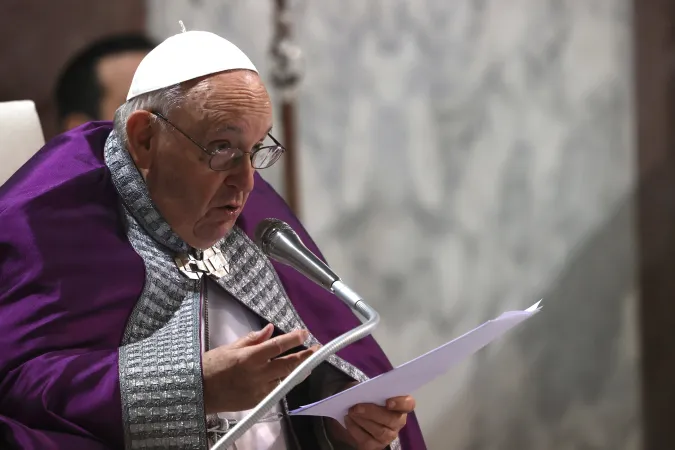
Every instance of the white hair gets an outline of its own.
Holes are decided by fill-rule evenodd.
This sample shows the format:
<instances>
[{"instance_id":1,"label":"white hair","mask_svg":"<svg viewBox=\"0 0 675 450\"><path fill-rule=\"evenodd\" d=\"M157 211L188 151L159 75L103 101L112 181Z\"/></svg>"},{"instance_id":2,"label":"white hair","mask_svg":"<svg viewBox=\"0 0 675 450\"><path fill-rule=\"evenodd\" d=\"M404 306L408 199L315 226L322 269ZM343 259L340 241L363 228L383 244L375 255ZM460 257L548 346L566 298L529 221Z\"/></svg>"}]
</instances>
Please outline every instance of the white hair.
<instances>
[{"instance_id":1,"label":"white hair","mask_svg":"<svg viewBox=\"0 0 675 450\"><path fill-rule=\"evenodd\" d=\"M115 113L113 126L116 133L125 145L129 142L126 128L127 121L133 112L141 110L158 112L166 117L172 109L179 108L185 99L187 92L183 85L178 84L172 86L143 94L129 100L119 107ZM154 115L152 120L158 120Z\"/></svg>"}]
</instances>

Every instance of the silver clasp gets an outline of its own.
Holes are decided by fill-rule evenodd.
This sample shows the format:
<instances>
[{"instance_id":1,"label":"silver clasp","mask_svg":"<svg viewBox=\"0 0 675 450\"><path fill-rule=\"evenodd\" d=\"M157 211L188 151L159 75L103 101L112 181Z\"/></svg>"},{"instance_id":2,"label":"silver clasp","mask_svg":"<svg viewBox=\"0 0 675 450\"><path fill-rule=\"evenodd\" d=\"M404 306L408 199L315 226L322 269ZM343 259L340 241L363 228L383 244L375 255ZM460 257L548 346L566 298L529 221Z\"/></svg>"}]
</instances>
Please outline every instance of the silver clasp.
<instances>
[{"instance_id":1,"label":"silver clasp","mask_svg":"<svg viewBox=\"0 0 675 450\"><path fill-rule=\"evenodd\" d=\"M229 265L222 252L218 247L212 247L202 252L201 258L197 258L191 254L180 254L175 257L174 260L179 270L190 279L199 280L204 273L217 278L221 278L229 273Z\"/></svg>"}]
</instances>

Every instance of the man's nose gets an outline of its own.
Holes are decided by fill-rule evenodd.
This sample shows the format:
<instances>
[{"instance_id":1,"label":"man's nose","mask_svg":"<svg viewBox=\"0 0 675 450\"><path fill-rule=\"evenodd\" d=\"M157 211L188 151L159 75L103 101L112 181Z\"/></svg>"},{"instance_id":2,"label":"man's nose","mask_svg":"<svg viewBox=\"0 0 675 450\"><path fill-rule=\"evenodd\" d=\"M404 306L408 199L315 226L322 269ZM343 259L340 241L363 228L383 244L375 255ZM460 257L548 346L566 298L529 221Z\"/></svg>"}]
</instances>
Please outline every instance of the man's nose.
<instances>
[{"instance_id":1,"label":"man's nose","mask_svg":"<svg viewBox=\"0 0 675 450\"><path fill-rule=\"evenodd\" d=\"M225 179L225 184L226 184L244 192L250 192L253 188L255 170L252 165L252 161L250 155L246 153L231 170L228 170L228 174Z\"/></svg>"}]
</instances>

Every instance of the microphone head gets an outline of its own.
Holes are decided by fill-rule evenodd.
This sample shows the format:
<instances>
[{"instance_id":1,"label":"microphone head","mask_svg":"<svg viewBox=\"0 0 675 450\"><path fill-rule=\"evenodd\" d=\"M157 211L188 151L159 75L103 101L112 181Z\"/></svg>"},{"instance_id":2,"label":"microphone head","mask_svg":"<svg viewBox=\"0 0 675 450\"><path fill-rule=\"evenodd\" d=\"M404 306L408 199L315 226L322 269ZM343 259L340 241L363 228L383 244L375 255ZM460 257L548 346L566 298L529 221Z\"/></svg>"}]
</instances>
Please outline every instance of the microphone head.
<instances>
[{"instance_id":1,"label":"microphone head","mask_svg":"<svg viewBox=\"0 0 675 450\"><path fill-rule=\"evenodd\" d=\"M326 289L331 290L332 286L339 278L326 264L309 250L303 243L300 238L288 224L280 220L272 218L268 218L261 221L256 227L254 235L255 243L266 256L280 263L290 266Z\"/></svg>"},{"instance_id":2,"label":"microphone head","mask_svg":"<svg viewBox=\"0 0 675 450\"><path fill-rule=\"evenodd\" d=\"M278 232L285 231L295 234L291 227L286 223L278 219L272 218L268 218L261 221L256 227L254 235L255 242L260 249L262 249L264 253L268 253L269 245L271 244L273 236Z\"/></svg>"}]
</instances>

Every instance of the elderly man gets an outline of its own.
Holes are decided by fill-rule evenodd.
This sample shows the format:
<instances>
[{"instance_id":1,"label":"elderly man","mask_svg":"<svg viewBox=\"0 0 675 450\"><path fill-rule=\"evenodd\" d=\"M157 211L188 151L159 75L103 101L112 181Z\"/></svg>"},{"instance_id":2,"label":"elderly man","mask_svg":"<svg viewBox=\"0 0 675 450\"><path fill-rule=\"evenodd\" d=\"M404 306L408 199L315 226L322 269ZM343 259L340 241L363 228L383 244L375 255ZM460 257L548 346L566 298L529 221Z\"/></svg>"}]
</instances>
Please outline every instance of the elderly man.
<instances>
[{"instance_id":1,"label":"elderly man","mask_svg":"<svg viewBox=\"0 0 675 450\"><path fill-rule=\"evenodd\" d=\"M271 136L272 112L269 97L251 61L233 44L211 33L191 31L169 38L145 57L135 74L126 103L117 111L113 130L107 122L89 123L51 141L0 189L0 438L5 447L28 449L179 448L206 449L314 351L317 345L358 324L346 307L290 269L271 263L248 238L259 220L272 216L291 223L312 251L319 252L297 222L265 185L254 192L254 170L268 167L280 158L284 148ZM409 395L392 399L386 405L356 404L345 420L346 430L332 419L289 417L288 410L320 399L392 368L375 342L370 338L357 342L319 367L278 405L271 418L255 425L236 443L237 449L426 448L412 413L415 401Z\"/></svg>"}]
</instances>

